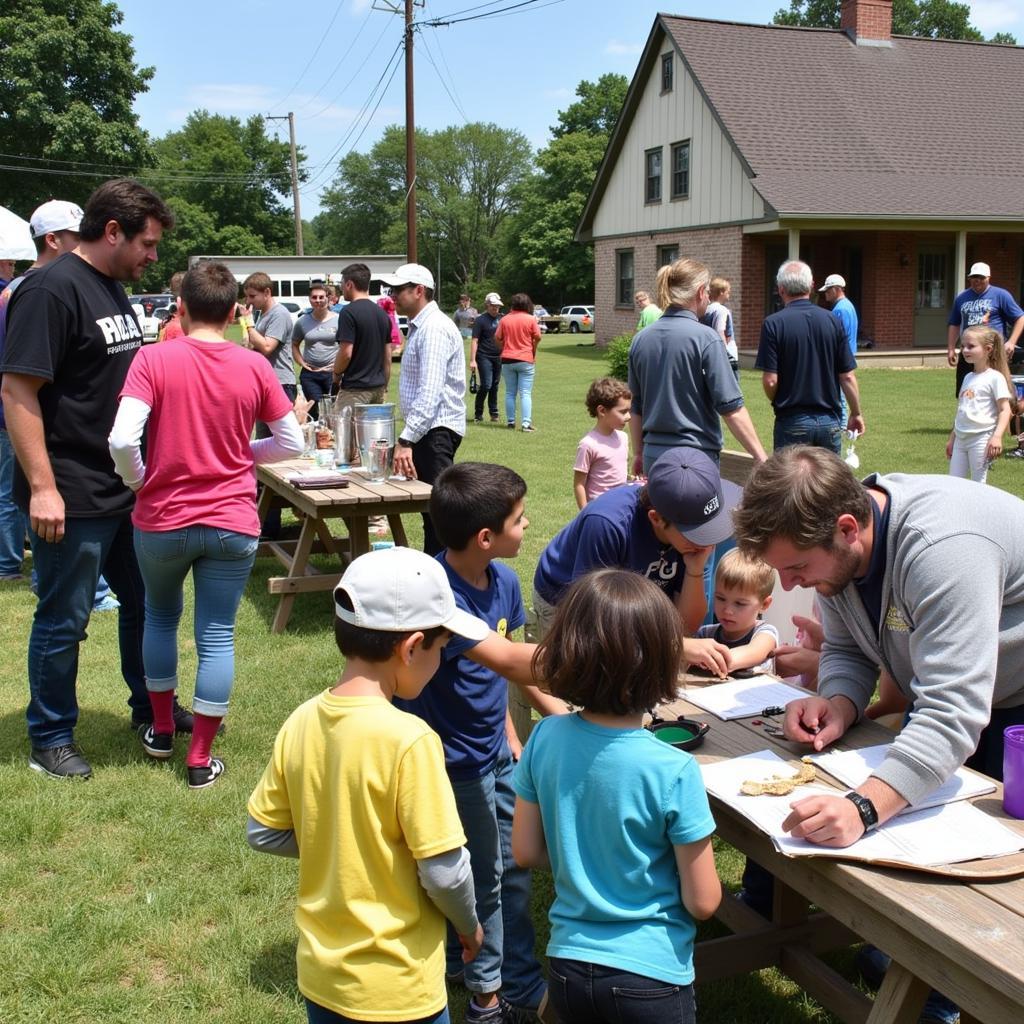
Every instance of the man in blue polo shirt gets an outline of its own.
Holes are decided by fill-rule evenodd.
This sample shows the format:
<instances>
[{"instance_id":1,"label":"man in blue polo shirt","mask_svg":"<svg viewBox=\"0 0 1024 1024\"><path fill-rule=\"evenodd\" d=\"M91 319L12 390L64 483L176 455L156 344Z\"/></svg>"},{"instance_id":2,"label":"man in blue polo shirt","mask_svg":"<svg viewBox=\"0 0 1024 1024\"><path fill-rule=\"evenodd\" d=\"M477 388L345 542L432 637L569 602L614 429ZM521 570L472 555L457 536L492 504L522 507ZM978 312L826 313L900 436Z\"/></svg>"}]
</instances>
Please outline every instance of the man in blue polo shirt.
<instances>
[{"instance_id":1,"label":"man in blue polo shirt","mask_svg":"<svg viewBox=\"0 0 1024 1024\"><path fill-rule=\"evenodd\" d=\"M990 284L991 271L988 263L976 262L971 267L967 278L968 287L957 295L948 320L947 341L948 364L956 366L955 394L958 398L963 379L971 369L963 357L956 352L956 345L963 331L972 326L982 325L992 327L1004 336L1008 362L1011 361L1014 350L1024 328L1024 312L1007 290Z\"/></svg>"},{"instance_id":2,"label":"man in blue polo shirt","mask_svg":"<svg viewBox=\"0 0 1024 1024\"><path fill-rule=\"evenodd\" d=\"M842 413L841 395L845 395L849 409L848 428L863 434L865 429L855 371L856 363L839 320L810 301L813 279L811 268L800 260L783 263L776 276L777 291L785 306L763 322L755 368L762 370L763 388L775 411L774 449L796 444L814 445L840 453Z\"/></svg>"}]
</instances>

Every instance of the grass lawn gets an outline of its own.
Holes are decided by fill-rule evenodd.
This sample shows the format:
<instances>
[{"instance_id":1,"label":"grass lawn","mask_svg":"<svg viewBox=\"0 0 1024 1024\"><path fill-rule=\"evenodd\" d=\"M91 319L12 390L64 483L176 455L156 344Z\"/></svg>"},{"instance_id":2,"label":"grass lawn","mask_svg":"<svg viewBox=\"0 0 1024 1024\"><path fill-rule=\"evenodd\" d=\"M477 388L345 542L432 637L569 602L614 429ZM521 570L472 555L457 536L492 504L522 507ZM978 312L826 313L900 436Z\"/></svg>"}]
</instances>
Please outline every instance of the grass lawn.
<instances>
[{"instance_id":1,"label":"grass lawn","mask_svg":"<svg viewBox=\"0 0 1024 1024\"><path fill-rule=\"evenodd\" d=\"M27 769L25 647L34 603L26 584L0 584L0 609L7 637L0 673L0 959L0 1020L6 1024L87 1023L164 1020L180 1024L258 1024L305 1021L294 979L294 863L251 853L244 841L245 803L266 762L276 730L292 708L334 680L340 670L326 594L299 598L286 635L272 636L268 629L275 605L265 587L277 564L262 559L257 564L238 617L237 680L226 737L216 745L228 768L226 777L209 791L190 793L184 783L184 744L167 764L148 762L128 726L125 686L119 677L115 614L95 615L82 649L78 692L83 707L77 737L96 772L88 784L62 784L41 777ZM571 469L577 441L591 425L582 401L589 380L605 373L601 354L570 336L552 335L541 346L535 393L536 434L513 433L500 424L471 425L458 458L506 463L527 478L529 529L516 567L526 595L541 547L575 513ZM945 472L944 444L955 409L951 370L874 370L859 375L869 434L857 445L863 471ZM826 1022L834 1019L773 970L698 989L700 1020L733 1022ZM744 371L742 383L762 440L770 439L771 413L754 372ZM990 473L991 484L1024 496L1024 464L1004 459ZM535 889L539 949L543 950L548 879L539 875ZM741 865L733 850L719 849L719 865L725 882L736 885ZM183 629L181 679L194 676L194 644ZM453 1019L461 1019L462 993L452 992ZM845 953L832 962L848 972L850 956ZM412 524L410 543L420 541L419 524Z\"/></svg>"}]
</instances>

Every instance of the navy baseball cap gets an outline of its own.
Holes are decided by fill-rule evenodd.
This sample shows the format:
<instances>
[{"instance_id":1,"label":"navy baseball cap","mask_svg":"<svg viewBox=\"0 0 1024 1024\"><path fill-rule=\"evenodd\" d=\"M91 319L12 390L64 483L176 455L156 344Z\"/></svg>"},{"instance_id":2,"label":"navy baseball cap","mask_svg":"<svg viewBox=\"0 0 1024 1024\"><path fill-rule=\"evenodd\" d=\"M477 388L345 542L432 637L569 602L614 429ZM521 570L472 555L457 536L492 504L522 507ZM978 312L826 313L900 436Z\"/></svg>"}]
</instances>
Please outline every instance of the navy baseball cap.
<instances>
[{"instance_id":1,"label":"navy baseball cap","mask_svg":"<svg viewBox=\"0 0 1024 1024\"><path fill-rule=\"evenodd\" d=\"M667 450L655 462L648 475L647 488L652 507L664 519L676 527L692 543L702 546L714 545L734 535L731 512L742 498L742 488L731 482L722 480L718 466L706 453L698 449L681 447Z\"/></svg>"}]
</instances>

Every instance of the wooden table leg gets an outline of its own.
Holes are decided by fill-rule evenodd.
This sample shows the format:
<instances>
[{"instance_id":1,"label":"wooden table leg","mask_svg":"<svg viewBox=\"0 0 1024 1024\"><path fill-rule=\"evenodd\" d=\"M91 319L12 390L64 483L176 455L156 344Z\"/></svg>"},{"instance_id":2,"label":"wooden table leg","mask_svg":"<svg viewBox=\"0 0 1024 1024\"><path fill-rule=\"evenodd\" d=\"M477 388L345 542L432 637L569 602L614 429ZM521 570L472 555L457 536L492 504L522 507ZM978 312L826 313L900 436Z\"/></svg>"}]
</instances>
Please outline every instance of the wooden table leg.
<instances>
[{"instance_id":1,"label":"wooden table leg","mask_svg":"<svg viewBox=\"0 0 1024 1024\"><path fill-rule=\"evenodd\" d=\"M401 515L396 513L388 515L388 520L394 542L398 546L408 547L408 543L406 534L402 520Z\"/></svg>"},{"instance_id":2,"label":"wooden table leg","mask_svg":"<svg viewBox=\"0 0 1024 1024\"><path fill-rule=\"evenodd\" d=\"M257 514L258 520L261 526L270 510L274 496L274 492L264 484L260 490L257 507Z\"/></svg>"},{"instance_id":3,"label":"wooden table leg","mask_svg":"<svg viewBox=\"0 0 1024 1024\"><path fill-rule=\"evenodd\" d=\"M368 528L369 518L367 514L354 515L346 519L349 530L350 542L350 555L353 560L360 555L366 553L370 550L370 545Z\"/></svg>"},{"instance_id":4,"label":"wooden table leg","mask_svg":"<svg viewBox=\"0 0 1024 1024\"><path fill-rule=\"evenodd\" d=\"M896 961L892 961L887 969L883 983L876 996L873 1009L868 1018L867 1024L916 1024L929 992L929 986Z\"/></svg>"},{"instance_id":5,"label":"wooden table leg","mask_svg":"<svg viewBox=\"0 0 1024 1024\"><path fill-rule=\"evenodd\" d=\"M287 570L289 578L303 578L314 540L317 534L316 521L308 516L302 516L302 526L291 564ZM273 633L281 633L286 628L296 596L294 592L282 594L271 627Z\"/></svg>"}]
</instances>

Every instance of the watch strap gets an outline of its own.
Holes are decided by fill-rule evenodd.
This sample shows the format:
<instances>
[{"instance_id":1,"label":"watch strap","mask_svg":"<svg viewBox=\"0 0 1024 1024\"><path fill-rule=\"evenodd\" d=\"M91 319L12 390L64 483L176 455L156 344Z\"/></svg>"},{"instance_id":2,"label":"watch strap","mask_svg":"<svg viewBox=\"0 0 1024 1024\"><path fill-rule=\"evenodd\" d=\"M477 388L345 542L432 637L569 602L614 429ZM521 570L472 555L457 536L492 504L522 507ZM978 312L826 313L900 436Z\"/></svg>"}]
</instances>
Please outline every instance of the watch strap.
<instances>
[{"instance_id":1,"label":"watch strap","mask_svg":"<svg viewBox=\"0 0 1024 1024\"><path fill-rule=\"evenodd\" d=\"M878 827L878 813L873 803L870 799L855 791L851 791L844 794L857 808L866 833Z\"/></svg>"}]
</instances>

